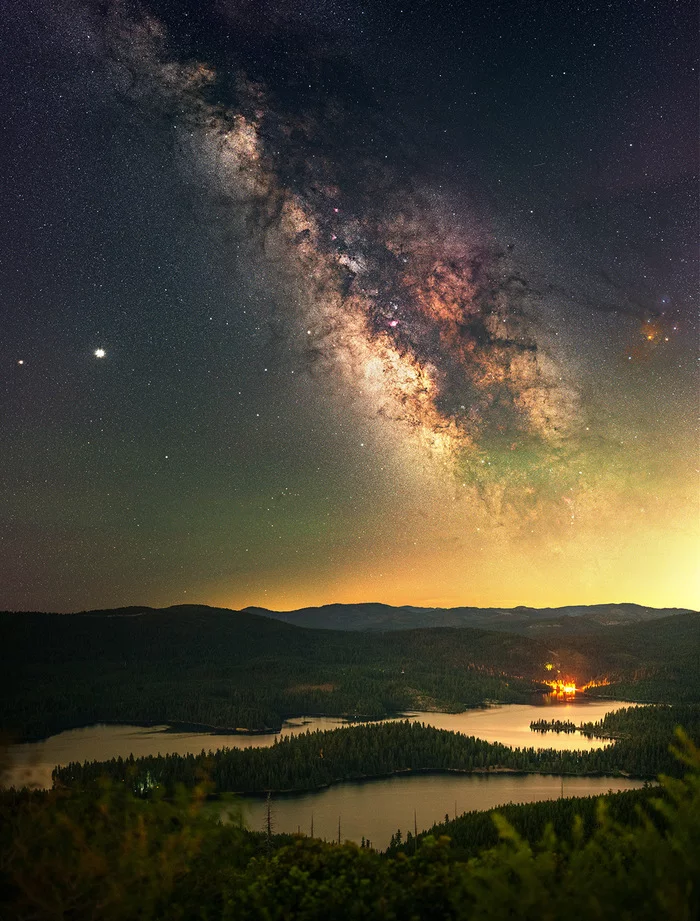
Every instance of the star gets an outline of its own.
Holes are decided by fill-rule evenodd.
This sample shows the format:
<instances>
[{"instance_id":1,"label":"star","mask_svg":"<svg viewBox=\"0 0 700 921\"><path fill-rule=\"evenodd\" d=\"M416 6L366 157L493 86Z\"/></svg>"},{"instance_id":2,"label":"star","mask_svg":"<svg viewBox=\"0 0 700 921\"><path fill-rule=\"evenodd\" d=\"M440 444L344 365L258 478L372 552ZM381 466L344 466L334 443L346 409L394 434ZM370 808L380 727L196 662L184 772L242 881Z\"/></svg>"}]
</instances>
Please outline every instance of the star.
<instances>
[{"instance_id":1,"label":"star","mask_svg":"<svg viewBox=\"0 0 700 921\"><path fill-rule=\"evenodd\" d=\"M105 350L102 348L98 348L94 350L94 356L97 358L103 358L107 355L106 354Z\"/></svg>"}]
</instances>

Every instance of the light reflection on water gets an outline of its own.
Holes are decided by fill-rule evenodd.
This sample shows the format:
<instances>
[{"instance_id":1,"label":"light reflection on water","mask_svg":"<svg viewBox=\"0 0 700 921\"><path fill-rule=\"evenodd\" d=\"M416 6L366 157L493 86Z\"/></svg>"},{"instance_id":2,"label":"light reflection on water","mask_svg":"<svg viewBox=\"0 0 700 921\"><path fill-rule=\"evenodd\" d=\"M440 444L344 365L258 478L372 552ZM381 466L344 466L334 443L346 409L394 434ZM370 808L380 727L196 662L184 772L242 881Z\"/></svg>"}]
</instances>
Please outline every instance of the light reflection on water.
<instances>
[{"instance_id":1,"label":"light reflection on water","mask_svg":"<svg viewBox=\"0 0 700 921\"><path fill-rule=\"evenodd\" d=\"M490 809L510 802L521 803L558 798L562 792L562 777L534 774L470 774L419 774L397 776L364 782L338 784L317 792L273 797L271 807L274 832L310 834L312 816L315 837L337 840L339 818L341 827L341 840L360 842L363 836L370 839L373 847L383 850L388 846L392 834L400 828L405 836L408 830L414 831L414 809L419 833L444 820L447 813L450 818L467 811ZM644 781L617 777L582 777L566 776L563 783L564 796L602 795L608 792L643 787ZM262 798L235 797L233 802L243 809L243 818L249 828L263 832L266 819L266 801ZM227 807L216 802L217 811L225 813Z\"/></svg>"},{"instance_id":2,"label":"light reflection on water","mask_svg":"<svg viewBox=\"0 0 700 921\"><path fill-rule=\"evenodd\" d=\"M166 726L146 727L101 724L63 732L43 741L10 746L11 769L3 779L5 785L50 787L53 767L75 761L108 760L115 757L141 756L171 753L192 754L223 748L268 747L277 739L308 731L331 729L349 725L338 718L315 717L288 721L279 733L249 734L220 734L168 731ZM531 721L546 718L555 718L576 723L600 720L607 713L630 704L620 701L577 701L554 702L549 706L511 704L453 714L429 712L413 712L403 717L442 729L456 731L492 742L498 742L515 747L554 748L558 750L590 750L607 744L604 740L588 739L578 734L535 733L528 728Z\"/></svg>"}]
</instances>

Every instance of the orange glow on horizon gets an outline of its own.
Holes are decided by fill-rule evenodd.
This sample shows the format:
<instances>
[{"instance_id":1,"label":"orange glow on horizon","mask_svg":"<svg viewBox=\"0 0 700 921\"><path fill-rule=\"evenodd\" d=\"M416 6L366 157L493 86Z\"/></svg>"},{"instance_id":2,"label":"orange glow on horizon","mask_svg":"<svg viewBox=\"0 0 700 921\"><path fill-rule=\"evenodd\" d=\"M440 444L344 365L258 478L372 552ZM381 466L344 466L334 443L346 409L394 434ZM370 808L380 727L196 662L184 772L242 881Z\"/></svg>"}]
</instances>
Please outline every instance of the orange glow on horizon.
<instances>
[{"instance_id":1,"label":"orange glow on horizon","mask_svg":"<svg viewBox=\"0 0 700 921\"><path fill-rule=\"evenodd\" d=\"M683 517L670 515L667 524L676 528L668 535L661 526L644 527L646 520L636 523L639 529L630 536L616 526L606 533L599 525L595 532L580 509L574 524L583 530L557 542L555 553L545 530L518 544L480 519L471 537L462 516L463 507L455 505L453 526L460 539L441 542L441 527L409 514L399 535L374 534L374 540L364 539L343 557L335 546L335 555L323 560L290 558L278 562L262 561L262 566L242 572L234 586L229 579L213 584L187 585L189 597L195 596L205 603L235 608L257 605L281 611L334 603L353 604L376 602L390 605L446 608L463 606L512 608L523 605L535 608L626 603L659 608L675 607L696 610L700 607L700 583L697 572L697 525L685 527ZM422 533L420 549L404 536ZM172 592L163 590L163 603L173 603Z\"/></svg>"}]
</instances>

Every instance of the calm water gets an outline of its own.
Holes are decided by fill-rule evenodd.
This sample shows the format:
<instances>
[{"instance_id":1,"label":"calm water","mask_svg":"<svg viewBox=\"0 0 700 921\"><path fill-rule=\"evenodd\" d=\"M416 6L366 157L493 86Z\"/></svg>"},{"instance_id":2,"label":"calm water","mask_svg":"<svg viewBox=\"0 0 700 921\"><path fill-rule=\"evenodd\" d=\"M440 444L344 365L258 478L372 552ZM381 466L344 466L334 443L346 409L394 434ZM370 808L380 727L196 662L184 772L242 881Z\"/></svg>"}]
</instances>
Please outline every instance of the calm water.
<instances>
[{"instance_id":1,"label":"calm water","mask_svg":"<svg viewBox=\"0 0 700 921\"><path fill-rule=\"evenodd\" d=\"M466 811L489 809L509 803L520 803L559 798L563 784L560 777L541 775L474 775L426 774L422 775L402 775L359 783L342 783L315 793L280 796L272 799L273 828L277 832L310 834L312 817L315 837L337 840L339 818L341 826L341 839L360 843L362 836L371 840L373 848L386 849L393 833L400 828L405 836L408 830L414 831L414 808L419 832L444 819L447 813L451 818ZM612 777L565 777L564 796L602 795L608 792L643 787L643 781ZM237 798L248 828L263 831L266 819L265 799ZM227 808L217 804L219 810L225 814Z\"/></svg>"},{"instance_id":2,"label":"calm water","mask_svg":"<svg viewBox=\"0 0 700 921\"><path fill-rule=\"evenodd\" d=\"M163 726L146 728L126 725L99 725L63 732L43 741L10 746L11 769L2 777L5 785L50 787L53 767L75 761L107 760L116 757L141 756L171 753L186 754L222 748L268 747L274 740L309 730L333 729L347 724L340 719L328 718L300 719L285 724L280 733L219 735L187 732L170 732ZM454 714L419 712L407 714L407 718L438 728L456 731L492 742L496 741L515 747L529 747L585 750L602 747L607 742L586 738L578 734L534 733L529 728L530 721L541 719L568 719L575 723L599 720L607 713L630 704L618 701L593 702L578 700L574 702L556 702L546 705L506 705Z\"/></svg>"}]
</instances>

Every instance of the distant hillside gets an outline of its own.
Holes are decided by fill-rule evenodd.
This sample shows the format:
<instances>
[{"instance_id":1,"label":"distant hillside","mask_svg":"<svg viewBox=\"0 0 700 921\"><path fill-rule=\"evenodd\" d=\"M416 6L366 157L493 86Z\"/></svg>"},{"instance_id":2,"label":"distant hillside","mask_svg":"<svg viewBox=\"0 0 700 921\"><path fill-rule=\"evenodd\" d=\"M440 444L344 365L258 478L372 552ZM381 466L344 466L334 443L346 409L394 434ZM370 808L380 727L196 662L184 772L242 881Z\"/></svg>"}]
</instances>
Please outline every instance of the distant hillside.
<instances>
[{"instance_id":1,"label":"distant hillside","mask_svg":"<svg viewBox=\"0 0 700 921\"><path fill-rule=\"evenodd\" d=\"M700 614L686 613L620 626L596 626L596 632L570 634L545 617L537 631L451 627L436 627L388 632L307 629L249 612L187 605L160 609L137 607L67 614L0 612L0 730L22 738L39 738L64 729L100 722L175 723L225 729L277 729L284 719L305 714L376 718L411 709L463 709L489 701L526 702L545 680L560 674L579 683L607 679L612 685L592 691L630 699L684 702L700 701Z\"/></svg>"},{"instance_id":2,"label":"distant hillside","mask_svg":"<svg viewBox=\"0 0 700 921\"><path fill-rule=\"evenodd\" d=\"M176 723L226 729L278 729L285 718L304 714L377 718L411 708L461 708L481 705L485 700L524 701L533 690L532 678L544 673L545 647L528 638L470 630L448 631L415 631L382 635L305 629L247 612L188 605L159 609L139 607L84 612L78 614L0 613L0 729L23 738L39 738L61 730L97 722Z\"/></svg>"},{"instance_id":3,"label":"distant hillside","mask_svg":"<svg viewBox=\"0 0 700 921\"><path fill-rule=\"evenodd\" d=\"M573 637L561 640L561 648L571 653L575 650L584 654L595 647L599 639L604 639L596 651L595 659L613 680L609 687L592 689L590 693L594 695L602 694L640 701L691 703L700 701L700 612L689 612L629 627L614 627L605 632L602 637L590 636ZM546 638L552 649L557 649L552 633Z\"/></svg>"},{"instance_id":4,"label":"distant hillside","mask_svg":"<svg viewBox=\"0 0 700 921\"><path fill-rule=\"evenodd\" d=\"M430 608L407 606L396 607L378 603L332 604L319 607L309 607L287 612L279 612L252 606L244 609L249 612L268 617L287 623L310 628L355 631L390 631L440 627L463 627L523 633L560 629L562 633L589 633L615 626L641 623L688 612L689 609L668 608L659 609L628 603L536 609L522 606L511 608L478 608L474 607Z\"/></svg>"}]
</instances>

